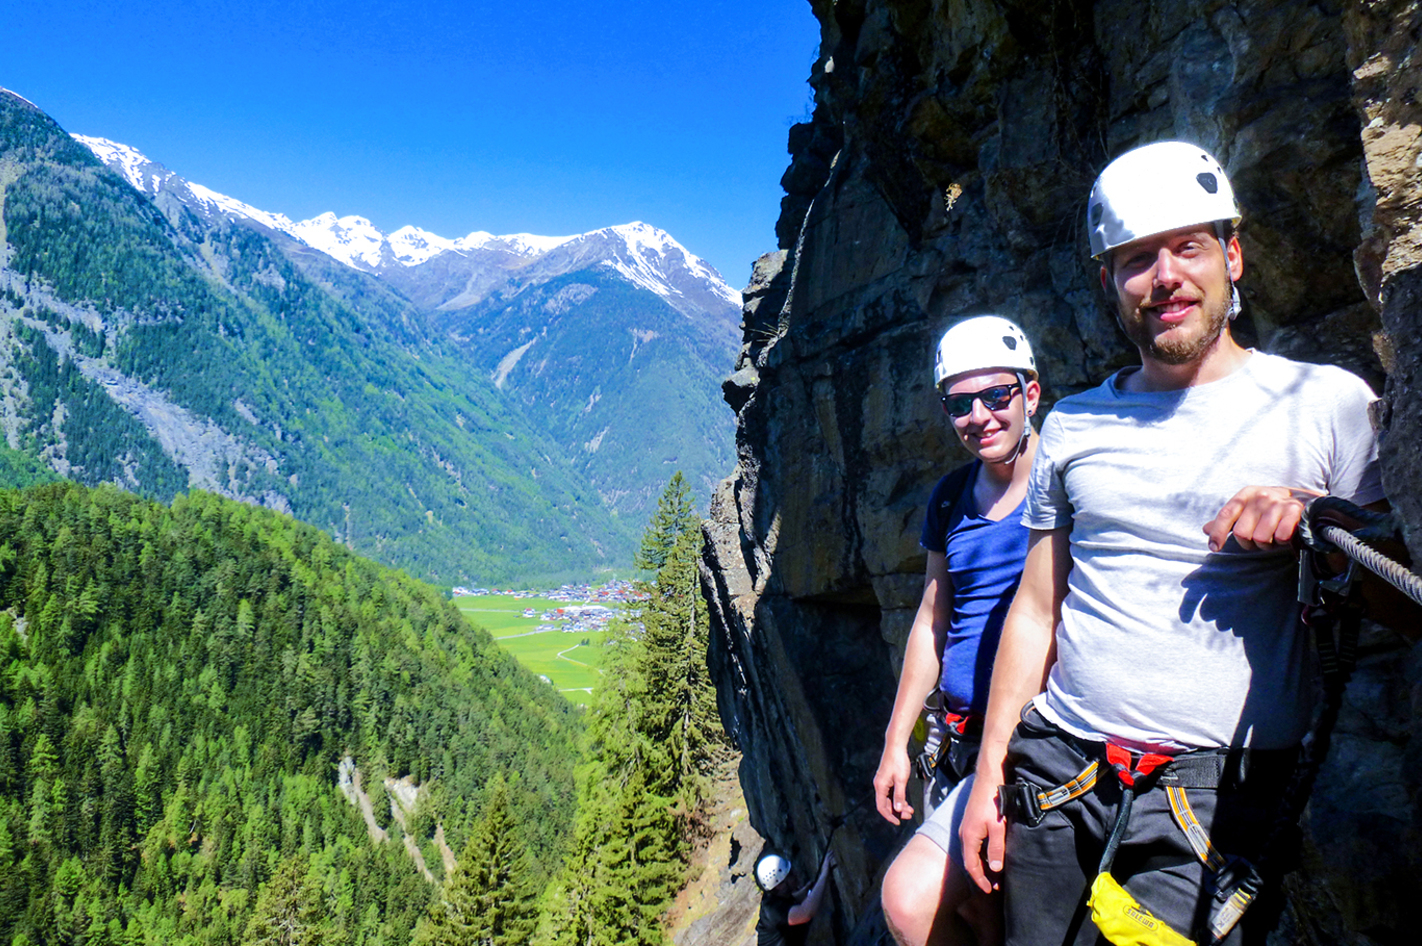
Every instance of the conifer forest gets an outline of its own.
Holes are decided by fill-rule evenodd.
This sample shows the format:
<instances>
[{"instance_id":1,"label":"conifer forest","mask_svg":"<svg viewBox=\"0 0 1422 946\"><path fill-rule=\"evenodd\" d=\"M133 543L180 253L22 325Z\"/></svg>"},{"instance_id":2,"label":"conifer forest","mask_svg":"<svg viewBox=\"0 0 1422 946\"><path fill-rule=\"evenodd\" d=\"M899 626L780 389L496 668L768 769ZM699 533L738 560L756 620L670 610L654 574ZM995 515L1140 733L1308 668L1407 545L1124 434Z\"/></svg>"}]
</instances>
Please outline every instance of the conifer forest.
<instances>
[{"instance_id":1,"label":"conifer forest","mask_svg":"<svg viewBox=\"0 0 1422 946\"><path fill-rule=\"evenodd\" d=\"M163 506L111 487L53 483L0 492L0 921L0 940L16 944L370 944L661 943L659 919L681 884L711 772L727 753L705 664L707 622L695 572L702 534L687 486L678 473L667 487L637 555L649 597L621 621L604 665L606 682L584 714L505 654L432 588L353 554L320 531L281 514L196 491Z\"/></svg>"}]
</instances>

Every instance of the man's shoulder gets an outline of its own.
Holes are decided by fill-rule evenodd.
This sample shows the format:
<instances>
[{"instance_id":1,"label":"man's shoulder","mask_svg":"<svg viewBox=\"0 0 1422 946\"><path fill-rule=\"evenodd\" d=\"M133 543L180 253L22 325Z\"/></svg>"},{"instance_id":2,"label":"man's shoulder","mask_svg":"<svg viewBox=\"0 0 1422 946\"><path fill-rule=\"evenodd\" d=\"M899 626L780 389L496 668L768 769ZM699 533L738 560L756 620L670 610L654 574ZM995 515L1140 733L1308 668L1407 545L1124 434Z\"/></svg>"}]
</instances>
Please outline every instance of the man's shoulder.
<instances>
[{"instance_id":1,"label":"man's shoulder","mask_svg":"<svg viewBox=\"0 0 1422 946\"><path fill-rule=\"evenodd\" d=\"M1067 430L1079 428L1084 424L1093 425L1102 420L1102 415L1117 416L1129 405L1123 403L1122 393L1116 382L1119 373L1114 373L1105 380L1090 388L1063 396L1055 402L1043 423L1042 435L1050 440L1053 428L1064 425Z\"/></svg>"},{"instance_id":2,"label":"man's shoulder","mask_svg":"<svg viewBox=\"0 0 1422 946\"><path fill-rule=\"evenodd\" d=\"M1310 394L1335 396L1339 393L1356 393L1371 397L1372 392L1366 381L1348 369L1332 364L1299 361L1284 356L1255 351L1246 367L1251 377L1262 387L1280 396L1305 396Z\"/></svg>"}]
</instances>

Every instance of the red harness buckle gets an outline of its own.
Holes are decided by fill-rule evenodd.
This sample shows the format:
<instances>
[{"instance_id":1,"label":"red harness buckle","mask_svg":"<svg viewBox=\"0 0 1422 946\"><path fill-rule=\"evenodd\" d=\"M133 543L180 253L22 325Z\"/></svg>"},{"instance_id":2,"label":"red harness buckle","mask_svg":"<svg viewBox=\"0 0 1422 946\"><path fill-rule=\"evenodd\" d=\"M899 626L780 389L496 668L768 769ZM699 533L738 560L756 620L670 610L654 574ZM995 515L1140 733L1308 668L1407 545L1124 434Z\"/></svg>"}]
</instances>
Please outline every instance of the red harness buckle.
<instances>
[{"instance_id":1,"label":"red harness buckle","mask_svg":"<svg viewBox=\"0 0 1422 946\"><path fill-rule=\"evenodd\" d=\"M1107 762L1112 766L1122 783L1128 787L1135 788L1137 779L1143 779L1173 760L1171 756L1157 753L1142 753L1138 762L1133 763L1132 754L1128 749L1107 742L1106 747Z\"/></svg>"},{"instance_id":2,"label":"red harness buckle","mask_svg":"<svg viewBox=\"0 0 1422 946\"><path fill-rule=\"evenodd\" d=\"M979 718L973 714L958 714L949 712L945 712L943 718L946 725L961 736L967 734L970 724L975 720Z\"/></svg>"}]
</instances>

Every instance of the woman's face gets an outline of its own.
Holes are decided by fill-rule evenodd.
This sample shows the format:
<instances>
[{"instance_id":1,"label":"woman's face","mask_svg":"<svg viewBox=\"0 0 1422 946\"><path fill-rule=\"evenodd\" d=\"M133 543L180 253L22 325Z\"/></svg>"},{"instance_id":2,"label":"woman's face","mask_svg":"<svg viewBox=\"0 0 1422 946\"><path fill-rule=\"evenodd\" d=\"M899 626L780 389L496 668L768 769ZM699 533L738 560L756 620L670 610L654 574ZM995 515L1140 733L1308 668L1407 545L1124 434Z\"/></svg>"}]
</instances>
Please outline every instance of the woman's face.
<instances>
[{"instance_id":1,"label":"woman's face","mask_svg":"<svg viewBox=\"0 0 1422 946\"><path fill-rule=\"evenodd\" d=\"M945 398L944 409L949 415L955 431L966 448L976 457L986 462L1004 462L1015 459L1027 419L1035 411L1040 395L1040 387L1035 380L1028 380L1026 390L1021 389L1017 375L996 368L956 375L946 382L943 392Z\"/></svg>"}]
</instances>

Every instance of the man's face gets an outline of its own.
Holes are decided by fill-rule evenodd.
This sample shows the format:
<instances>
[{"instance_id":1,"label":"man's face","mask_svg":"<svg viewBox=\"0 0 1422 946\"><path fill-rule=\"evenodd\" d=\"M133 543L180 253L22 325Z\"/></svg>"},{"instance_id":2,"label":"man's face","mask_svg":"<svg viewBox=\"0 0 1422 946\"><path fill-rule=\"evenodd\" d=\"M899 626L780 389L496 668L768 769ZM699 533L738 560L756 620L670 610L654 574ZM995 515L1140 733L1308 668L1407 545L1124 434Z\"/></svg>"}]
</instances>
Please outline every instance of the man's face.
<instances>
[{"instance_id":1,"label":"man's face","mask_svg":"<svg viewBox=\"0 0 1422 946\"><path fill-rule=\"evenodd\" d=\"M1169 365L1185 365L1199 360L1214 346L1227 324L1231 300L1231 278L1242 276L1242 258L1237 240L1230 238L1227 257L1211 226L1183 228L1136 241L1112 250L1110 266L1101 268L1103 286L1114 287L1118 303L1118 317L1124 330L1144 357Z\"/></svg>"}]
</instances>

